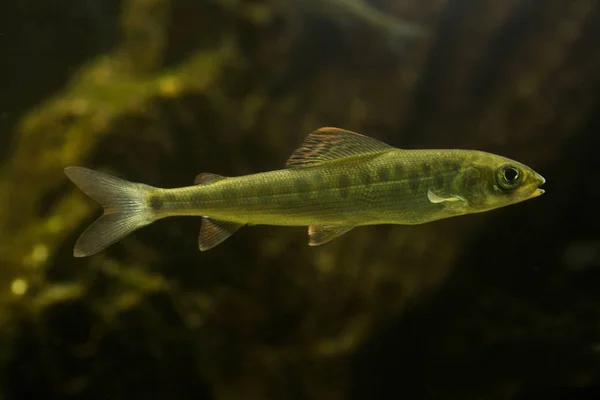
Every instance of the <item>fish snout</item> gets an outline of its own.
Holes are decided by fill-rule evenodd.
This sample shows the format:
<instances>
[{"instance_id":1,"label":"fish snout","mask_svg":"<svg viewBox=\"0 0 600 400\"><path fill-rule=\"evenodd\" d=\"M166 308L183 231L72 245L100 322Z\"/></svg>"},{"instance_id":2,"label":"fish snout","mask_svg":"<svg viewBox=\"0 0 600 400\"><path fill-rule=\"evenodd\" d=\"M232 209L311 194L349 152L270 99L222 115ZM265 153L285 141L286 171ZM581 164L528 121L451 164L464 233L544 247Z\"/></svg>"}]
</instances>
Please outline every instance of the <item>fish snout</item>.
<instances>
[{"instance_id":1,"label":"fish snout","mask_svg":"<svg viewBox=\"0 0 600 400\"><path fill-rule=\"evenodd\" d=\"M533 193L532 197L536 197L541 195L545 193L544 189L540 188L546 181L544 177L537 173L534 173L533 178L534 178L534 182L533 184L536 188L534 192Z\"/></svg>"}]
</instances>

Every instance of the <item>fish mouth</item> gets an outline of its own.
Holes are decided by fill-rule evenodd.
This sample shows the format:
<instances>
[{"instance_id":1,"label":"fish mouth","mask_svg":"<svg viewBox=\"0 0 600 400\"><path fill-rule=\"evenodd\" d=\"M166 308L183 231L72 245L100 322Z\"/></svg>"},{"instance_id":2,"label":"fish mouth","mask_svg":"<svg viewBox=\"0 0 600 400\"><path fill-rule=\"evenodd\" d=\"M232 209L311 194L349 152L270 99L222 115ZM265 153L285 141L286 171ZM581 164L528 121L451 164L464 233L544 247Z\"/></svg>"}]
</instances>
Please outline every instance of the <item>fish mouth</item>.
<instances>
[{"instance_id":1,"label":"fish mouth","mask_svg":"<svg viewBox=\"0 0 600 400\"><path fill-rule=\"evenodd\" d=\"M544 185L546 181L545 178L540 175L536 173L535 176L535 182L537 187L535 189L530 198L534 198L539 196L545 193L545 192L546 191L538 186Z\"/></svg>"},{"instance_id":2,"label":"fish mouth","mask_svg":"<svg viewBox=\"0 0 600 400\"><path fill-rule=\"evenodd\" d=\"M537 187L531 196L531 198L534 198L539 196L545 193L545 190Z\"/></svg>"}]
</instances>

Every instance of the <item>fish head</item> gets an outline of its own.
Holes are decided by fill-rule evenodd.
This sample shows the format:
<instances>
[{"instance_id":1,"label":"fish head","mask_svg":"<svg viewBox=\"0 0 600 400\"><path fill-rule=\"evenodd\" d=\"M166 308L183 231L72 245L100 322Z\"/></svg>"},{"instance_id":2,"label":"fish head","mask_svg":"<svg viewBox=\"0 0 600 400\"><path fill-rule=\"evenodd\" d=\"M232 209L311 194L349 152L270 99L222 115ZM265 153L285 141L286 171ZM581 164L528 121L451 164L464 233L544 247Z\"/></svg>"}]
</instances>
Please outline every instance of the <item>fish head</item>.
<instances>
[{"instance_id":1,"label":"fish head","mask_svg":"<svg viewBox=\"0 0 600 400\"><path fill-rule=\"evenodd\" d=\"M482 153L471 162L458 176L458 185L461 189L462 196L468 203L473 212L482 212L517 203L537 197L544 193L544 189L540 188L546 180L538 173L531 168L519 162L497 155L486 153Z\"/></svg>"}]
</instances>

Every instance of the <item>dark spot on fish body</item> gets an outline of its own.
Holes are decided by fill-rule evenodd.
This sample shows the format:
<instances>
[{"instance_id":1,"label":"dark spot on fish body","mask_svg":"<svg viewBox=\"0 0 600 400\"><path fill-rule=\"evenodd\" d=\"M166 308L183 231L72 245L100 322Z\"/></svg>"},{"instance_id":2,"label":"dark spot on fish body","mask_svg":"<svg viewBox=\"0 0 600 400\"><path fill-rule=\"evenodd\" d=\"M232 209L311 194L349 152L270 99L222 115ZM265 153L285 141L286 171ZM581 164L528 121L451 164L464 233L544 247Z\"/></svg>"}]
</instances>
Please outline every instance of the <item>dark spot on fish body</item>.
<instances>
[{"instance_id":1,"label":"dark spot on fish body","mask_svg":"<svg viewBox=\"0 0 600 400\"><path fill-rule=\"evenodd\" d=\"M462 172L460 178L461 186L464 196L468 198L470 203L475 204L479 204L484 201L485 195L485 189L481 182L481 176L479 171L475 168L468 168Z\"/></svg>"},{"instance_id":2,"label":"dark spot on fish body","mask_svg":"<svg viewBox=\"0 0 600 400\"><path fill-rule=\"evenodd\" d=\"M425 177L429 177L431 174L431 165L428 163L424 163L422 166L423 176Z\"/></svg>"},{"instance_id":3,"label":"dark spot on fish body","mask_svg":"<svg viewBox=\"0 0 600 400\"><path fill-rule=\"evenodd\" d=\"M317 189L322 188L325 184L325 180L323 175L321 174L316 174L312 176L312 181L314 185Z\"/></svg>"},{"instance_id":4,"label":"dark spot on fish body","mask_svg":"<svg viewBox=\"0 0 600 400\"><path fill-rule=\"evenodd\" d=\"M349 189L351 182L351 181L348 175L344 173L341 173L338 179L338 183L339 187L338 187L340 195L344 199L348 197L349 193Z\"/></svg>"},{"instance_id":5,"label":"dark spot on fish body","mask_svg":"<svg viewBox=\"0 0 600 400\"><path fill-rule=\"evenodd\" d=\"M266 184L268 185L263 186L261 190L263 198L264 197L272 197L276 195L277 193L276 187L275 186L271 184Z\"/></svg>"},{"instance_id":6,"label":"dark spot on fish body","mask_svg":"<svg viewBox=\"0 0 600 400\"><path fill-rule=\"evenodd\" d=\"M261 203L263 198L267 195L267 191L266 186L257 186L249 188L250 195L253 199L254 204L255 203Z\"/></svg>"},{"instance_id":7,"label":"dark spot on fish body","mask_svg":"<svg viewBox=\"0 0 600 400\"><path fill-rule=\"evenodd\" d=\"M299 177L294 179L293 184L296 191L299 194L304 198L306 198L310 196L312 187L311 183L307 178Z\"/></svg>"},{"instance_id":8,"label":"dark spot on fish body","mask_svg":"<svg viewBox=\"0 0 600 400\"><path fill-rule=\"evenodd\" d=\"M159 195L152 195L149 202L150 208L155 211L161 210L163 206L163 202L162 197L161 199Z\"/></svg>"},{"instance_id":9,"label":"dark spot on fish body","mask_svg":"<svg viewBox=\"0 0 600 400\"><path fill-rule=\"evenodd\" d=\"M477 178L473 176L469 176L465 179L464 184L464 186L466 190L470 193L476 193L478 190L478 186L479 182Z\"/></svg>"},{"instance_id":10,"label":"dark spot on fish body","mask_svg":"<svg viewBox=\"0 0 600 400\"><path fill-rule=\"evenodd\" d=\"M237 198L237 191L231 187L223 187L220 191L219 195L222 199L227 200L233 200Z\"/></svg>"},{"instance_id":11,"label":"dark spot on fish body","mask_svg":"<svg viewBox=\"0 0 600 400\"><path fill-rule=\"evenodd\" d=\"M444 188L445 181L444 179L444 175L442 172L438 172L435 176L434 180L435 188L439 190L440 189Z\"/></svg>"},{"instance_id":12,"label":"dark spot on fish body","mask_svg":"<svg viewBox=\"0 0 600 400\"><path fill-rule=\"evenodd\" d=\"M399 180L404 176L405 170L404 166L401 164L396 164L394 167L394 172L393 170L394 178L397 180Z\"/></svg>"},{"instance_id":13,"label":"dark spot on fish body","mask_svg":"<svg viewBox=\"0 0 600 400\"><path fill-rule=\"evenodd\" d=\"M361 182L363 185L367 185L371 184L372 180L372 177L369 171L363 171L365 170L361 171L360 172L360 178Z\"/></svg>"},{"instance_id":14,"label":"dark spot on fish body","mask_svg":"<svg viewBox=\"0 0 600 400\"><path fill-rule=\"evenodd\" d=\"M381 167L378 171L378 177L380 182L385 182L389 180L390 176L390 170L386 167Z\"/></svg>"},{"instance_id":15,"label":"dark spot on fish body","mask_svg":"<svg viewBox=\"0 0 600 400\"><path fill-rule=\"evenodd\" d=\"M443 170L446 172L456 171L459 170L460 166L457 162L450 160L444 160L442 163Z\"/></svg>"},{"instance_id":16,"label":"dark spot on fish body","mask_svg":"<svg viewBox=\"0 0 600 400\"><path fill-rule=\"evenodd\" d=\"M409 186L410 190L414 193L418 191L420 184L420 175L415 172L411 172L409 175Z\"/></svg>"}]
</instances>

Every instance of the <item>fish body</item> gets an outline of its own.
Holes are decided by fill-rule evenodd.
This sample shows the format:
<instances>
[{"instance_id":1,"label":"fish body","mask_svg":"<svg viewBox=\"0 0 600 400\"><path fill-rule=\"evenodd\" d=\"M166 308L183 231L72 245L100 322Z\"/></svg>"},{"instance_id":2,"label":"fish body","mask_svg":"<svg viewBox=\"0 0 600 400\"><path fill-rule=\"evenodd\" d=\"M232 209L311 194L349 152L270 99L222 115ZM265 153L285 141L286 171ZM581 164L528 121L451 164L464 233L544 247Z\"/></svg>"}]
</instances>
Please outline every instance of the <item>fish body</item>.
<instances>
[{"instance_id":1,"label":"fish body","mask_svg":"<svg viewBox=\"0 0 600 400\"><path fill-rule=\"evenodd\" d=\"M408 150L398 149L366 136L335 128L321 128L308 136L304 143L289 159L285 169L236 177L225 177L209 173L200 174L193 186L171 189L164 189L126 181L99 172L77 167L68 167L65 172L81 189L105 207L105 214L85 231L76 244L74 254L79 257L94 254L128 234L158 219L174 216L201 216L203 221L199 241L200 250L207 250L219 244L244 225L309 226L310 245L324 244L358 226L381 224L418 224L465 214L481 212L520 202L541 195L544 191L538 187L545 182L544 178L525 165L501 156L474 150Z\"/></svg>"},{"instance_id":2,"label":"fish body","mask_svg":"<svg viewBox=\"0 0 600 400\"><path fill-rule=\"evenodd\" d=\"M291 226L304 226L322 224L342 224L362 225L385 224L417 224L473 211L473 208L464 203L450 202L432 203L428 197L429 190L439 196L448 196L452 193L460 193L462 165L467 165L480 157L485 161L485 153L456 150L393 150L361 160L348 160L310 167L280 170L238 177L222 178L207 184L174 189L156 189L151 196L155 203L154 211L162 217L182 215L203 216L253 225L257 224Z\"/></svg>"}]
</instances>

